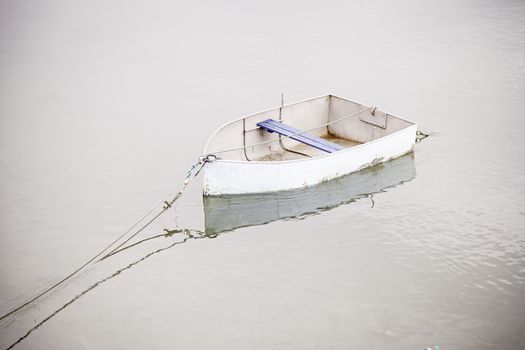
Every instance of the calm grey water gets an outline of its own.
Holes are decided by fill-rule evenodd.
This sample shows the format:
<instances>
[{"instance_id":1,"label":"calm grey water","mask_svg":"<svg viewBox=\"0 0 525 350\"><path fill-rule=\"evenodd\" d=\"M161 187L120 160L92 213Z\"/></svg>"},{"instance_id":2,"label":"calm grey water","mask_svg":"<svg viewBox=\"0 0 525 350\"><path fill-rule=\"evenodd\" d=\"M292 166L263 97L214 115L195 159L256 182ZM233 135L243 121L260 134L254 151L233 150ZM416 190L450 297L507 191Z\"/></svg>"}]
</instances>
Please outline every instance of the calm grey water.
<instances>
[{"instance_id":1,"label":"calm grey water","mask_svg":"<svg viewBox=\"0 0 525 350\"><path fill-rule=\"evenodd\" d=\"M284 2L212 2L114 1L59 1L3 1L0 5L0 312L5 313L72 271L127 228L175 185L202 150L210 132L226 121L280 104L280 92L290 102L331 92L416 121L431 136L416 146L414 155L401 167L395 165L302 194L260 199L259 216L249 204L229 203L242 216L210 203L211 214L205 219L199 179L191 185L180 203L139 239L178 227L221 231L215 238L185 239L181 234L150 240L94 265L29 308L0 322L0 346L5 349L50 315L61 310L17 344L16 349L213 349L421 349L438 346L442 349L525 349L525 5L522 1ZM272 213L272 202L281 209Z\"/></svg>"}]
</instances>

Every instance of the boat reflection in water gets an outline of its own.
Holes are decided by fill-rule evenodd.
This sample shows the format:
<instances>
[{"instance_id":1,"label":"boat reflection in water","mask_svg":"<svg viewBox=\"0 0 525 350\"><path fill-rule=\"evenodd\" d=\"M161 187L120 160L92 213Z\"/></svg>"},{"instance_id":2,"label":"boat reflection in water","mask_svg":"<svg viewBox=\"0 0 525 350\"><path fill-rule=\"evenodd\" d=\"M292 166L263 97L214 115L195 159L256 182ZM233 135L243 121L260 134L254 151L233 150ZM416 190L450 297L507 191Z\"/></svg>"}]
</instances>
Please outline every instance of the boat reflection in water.
<instances>
[{"instance_id":1,"label":"boat reflection in water","mask_svg":"<svg viewBox=\"0 0 525 350\"><path fill-rule=\"evenodd\" d=\"M413 151L399 158L329 181L307 188L269 193L238 195L226 195L215 197L204 197L205 225L206 235L212 235L242 227L260 225L281 219L302 217L330 209L382 191L386 189L413 180L416 175Z\"/></svg>"}]
</instances>

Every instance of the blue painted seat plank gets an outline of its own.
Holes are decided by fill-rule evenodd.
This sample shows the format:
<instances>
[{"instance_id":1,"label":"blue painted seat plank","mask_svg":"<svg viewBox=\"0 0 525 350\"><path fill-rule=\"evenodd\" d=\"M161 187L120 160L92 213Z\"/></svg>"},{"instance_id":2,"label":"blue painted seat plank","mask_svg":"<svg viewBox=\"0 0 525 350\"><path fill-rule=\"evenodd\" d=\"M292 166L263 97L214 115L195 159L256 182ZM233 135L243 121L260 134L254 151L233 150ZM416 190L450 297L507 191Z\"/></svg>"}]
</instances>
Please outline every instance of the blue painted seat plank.
<instances>
[{"instance_id":1,"label":"blue painted seat plank","mask_svg":"<svg viewBox=\"0 0 525 350\"><path fill-rule=\"evenodd\" d=\"M319 137L314 136L307 133L303 133L299 135L295 135L302 132L301 131L292 127L272 119L268 119L258 123L256 125L270 132L274 132L288 137L299 142L303 143L323 151L329 153L335 152L343 149L343 147L335 143L326 140Z\"/></svg>"}]
</instances>

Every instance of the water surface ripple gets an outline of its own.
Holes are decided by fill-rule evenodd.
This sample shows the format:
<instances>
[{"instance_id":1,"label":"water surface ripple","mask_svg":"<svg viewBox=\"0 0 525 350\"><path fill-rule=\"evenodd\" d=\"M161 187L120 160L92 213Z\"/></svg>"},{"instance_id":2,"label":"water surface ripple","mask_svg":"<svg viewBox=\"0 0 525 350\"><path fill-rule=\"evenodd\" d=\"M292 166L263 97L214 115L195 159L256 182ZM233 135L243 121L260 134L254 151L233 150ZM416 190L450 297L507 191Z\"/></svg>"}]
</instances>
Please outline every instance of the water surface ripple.
<instances>
[{"instance_id":1,"label":"water surface ripple","mask_svg":"<svg viewBox=\"0 0 525 350\"><path fill-rule=\"evenodd\" d=\"M7 348L34 328L15 348L26 349L116 348L205 349L421 349L438 346L442 349L525 349L525 98L525 4L521 1L386 1L309 3L292 1L167 3L163 2L71 2L60 0L33 2L7 0L0 5L0 312L5 313L65 276L132 223L173 186L202 151L208 137L221 123L278 105L283 91L287 103L331 92L418 122L419 128L430 134L408 158L302 192L202 201L200 183L191 184L180 204L137 240L162 234L166 228L189 227L208 232L206 237L154 255L104 283L96 284L145 256L176 242L180 236L151 238L98 263L46 297L0 324L0 348Z\"/></svg>"}]
</instances>

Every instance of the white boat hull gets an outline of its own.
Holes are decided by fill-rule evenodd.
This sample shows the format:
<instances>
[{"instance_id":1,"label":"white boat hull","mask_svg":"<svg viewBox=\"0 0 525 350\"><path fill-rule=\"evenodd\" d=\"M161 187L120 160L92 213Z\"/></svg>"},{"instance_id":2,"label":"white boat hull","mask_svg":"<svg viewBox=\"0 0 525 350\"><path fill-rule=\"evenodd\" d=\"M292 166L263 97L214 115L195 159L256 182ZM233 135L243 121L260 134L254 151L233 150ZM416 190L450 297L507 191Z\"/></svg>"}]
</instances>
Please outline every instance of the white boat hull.
<instances>
[{"instance_id":1,"label":"white boat hull","mask_svg":"<svg viewBox=\"0 0 525 350\"><path fill-rule=\"evenodd\" d=\"M203 191L204 196L214 196L226 194L234 194L257 193L280 191L308 187L352 173L376 164L396 158L412 151L415 143L417 127L415 123L405 128L363 144L336 152L311 158L285 161L248 161L219 159L206 165L204 170Z\"/></svg>"},{"instance_id":2,"label":"white boat hull","mask_svg":"<svg viewBox=\"0 0 525 350\"><path fill-rule=\"evenodd\" d=\"M413 180L416 175L414 156L412 152L394 160L326 182L310 187L284 191L254 194L210 196L204 197L203 204L205 216L205 228L206 234L211 235L234 230L241 227L259 225L287 218L302 217L323 211L329 210L338 206L385 190L391 187Z\"/></svg>"}]
</instances>

